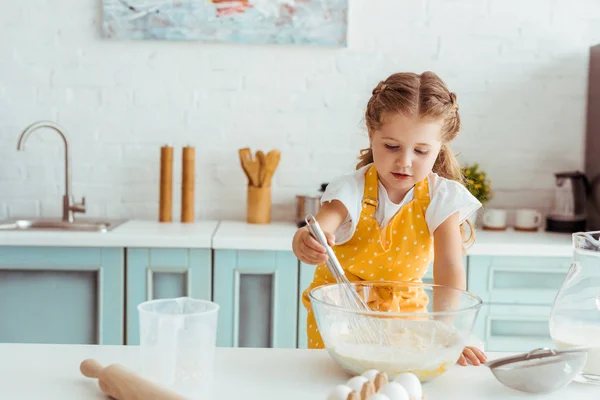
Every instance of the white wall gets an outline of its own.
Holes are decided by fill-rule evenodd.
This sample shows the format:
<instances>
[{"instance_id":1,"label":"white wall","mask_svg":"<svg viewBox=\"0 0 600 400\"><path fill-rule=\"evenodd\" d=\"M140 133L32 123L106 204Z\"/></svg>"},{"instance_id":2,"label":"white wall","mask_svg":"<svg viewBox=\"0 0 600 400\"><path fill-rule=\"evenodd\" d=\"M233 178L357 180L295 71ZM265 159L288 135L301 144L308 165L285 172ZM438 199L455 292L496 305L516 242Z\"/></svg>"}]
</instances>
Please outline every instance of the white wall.
<instances>
[{"instance_id":1,"label":"white wall","mask_svg":"<svg viewBox=\"0 0 600 400\"><path fill-rule=\"evenodd\" d=\"M99 36L100 0L31 0L4 2L0 17L0 215L59 215L63 185L63 160L60 139L50 131L38 131L22 154L16 151L17 134L28 124L39 119L55 120L66 128L71 138L73 186L76 197L86 196L90 216L157 218L158 202L159 147L166 142L178 147L188 144L197 146L197 218L245 218L245 183L236 150L249 145L253 150L279 148L283 157L273 185L274 219L293 219L295 193L318 188L320 183L353 169L359 149L367 144L361 116L373 85L393 72L433 70L439 74L458 95L465 130L454 146L462 161L478 161L489 172L496 194L492 205L503 207L534 206L544 209L549 206L554 171L582 168L588 46L600 43L600 2L596 0L350 0L348 48L326 48L228 45L172 42L106 41ZM175 217L179 215L179 192L175 190ZM178 148L175 177L180 180Z\"/></svg>"}]
</instances>

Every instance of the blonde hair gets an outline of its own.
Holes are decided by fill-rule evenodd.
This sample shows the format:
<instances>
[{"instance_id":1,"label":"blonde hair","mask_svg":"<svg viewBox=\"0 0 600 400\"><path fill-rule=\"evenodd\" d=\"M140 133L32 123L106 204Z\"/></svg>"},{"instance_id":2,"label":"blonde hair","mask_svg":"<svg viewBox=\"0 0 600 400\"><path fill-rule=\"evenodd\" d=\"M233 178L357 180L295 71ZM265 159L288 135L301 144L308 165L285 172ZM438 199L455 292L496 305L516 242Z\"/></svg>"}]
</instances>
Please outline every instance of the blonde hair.
<instances>
[{"instance_id":1,"label":"blonde hair","mask_svg":"<svg viewBox=\"0 0 600 400\"><path fill-rule=\"evenodd\" d=\"M447 86L435 73L427 71L421 74L411 73L395 73L379 83L372 91L372 95L367 105L365 114L366 126L370 134L379 129L385 122L385 118L394 114L411 115L430 120L443 120L441 135L442 146L432 170L442 177L464 183L464 177L459 163L452 151L449 143L459 134L461 123L456 95L448 90ZM373 154L370 147L360 151L359 161L356 167L358 169L373 162ZM464 224L469 226L470 236L464 240L468 247L473 243L475 236L475 229L468 220L460 226L463 237L465 233Z\"/></svg>"}]
</instances>

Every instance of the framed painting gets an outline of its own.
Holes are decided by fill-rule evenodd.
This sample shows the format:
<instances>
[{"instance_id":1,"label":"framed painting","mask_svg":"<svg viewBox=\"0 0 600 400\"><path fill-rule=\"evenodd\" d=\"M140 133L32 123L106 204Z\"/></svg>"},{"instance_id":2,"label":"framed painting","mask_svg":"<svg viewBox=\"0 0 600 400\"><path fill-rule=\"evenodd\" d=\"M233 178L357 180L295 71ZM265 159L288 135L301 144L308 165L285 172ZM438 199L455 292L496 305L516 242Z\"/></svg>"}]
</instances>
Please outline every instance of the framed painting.
<instances>
[{"instance_id":1,"label":"framed painting","mask_svg":"<svg viewBox=\"0 0 600 400\"><path fill-rule=\"evenodd\" d=\"M347 28L348 0L102 0L102 31L104 37L116 39L151 40L178 40L223 43L274 44L330 46L347 46Z\"/></svg>"}]
</instances>

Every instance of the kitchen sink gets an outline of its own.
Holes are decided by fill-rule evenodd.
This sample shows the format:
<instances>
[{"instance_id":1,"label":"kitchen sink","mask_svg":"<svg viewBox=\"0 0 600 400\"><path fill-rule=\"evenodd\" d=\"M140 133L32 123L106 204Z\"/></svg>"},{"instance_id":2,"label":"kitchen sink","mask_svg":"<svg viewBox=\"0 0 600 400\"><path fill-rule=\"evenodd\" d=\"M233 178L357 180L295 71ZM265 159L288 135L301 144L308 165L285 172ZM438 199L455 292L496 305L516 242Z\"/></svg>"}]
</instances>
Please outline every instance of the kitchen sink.
<instances>
[{"instance_id":1,"label":"kitchen sink","mask_svg":"<svg viewBox=\"0 0 600 400\"><path fill-rule=\"evenodd\" d=\"M100 220L78 219L71 223L60 219L20 218L11 218L13 219L0 220L0 231L37 231L41 230L48 231L76 231L99 232L107 232L126 222L126 220Z\"/></svg>"}]
</instances>

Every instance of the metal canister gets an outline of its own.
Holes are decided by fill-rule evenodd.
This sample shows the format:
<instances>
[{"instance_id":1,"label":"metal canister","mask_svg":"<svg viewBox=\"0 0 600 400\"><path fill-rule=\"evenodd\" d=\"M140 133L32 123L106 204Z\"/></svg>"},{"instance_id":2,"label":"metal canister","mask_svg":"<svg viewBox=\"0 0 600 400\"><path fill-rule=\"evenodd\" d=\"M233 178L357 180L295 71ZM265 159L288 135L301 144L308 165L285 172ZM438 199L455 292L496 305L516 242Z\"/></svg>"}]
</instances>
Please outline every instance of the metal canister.
<instances>
[{"instance_id":1,"label":"metal canister","mask_svg":"<svg viewBox=\"0 0 600 400\"><path fill-rule=\"evenodd\" d=\"M296 214L295 219L298 227L302 227L306 225L305 219L307 215L317 215L320 208L320 204L322 196L327 186L327 183L322 183L319 191L313 194L297 195L296 198Z\"/></svg>"}]
</instances>

